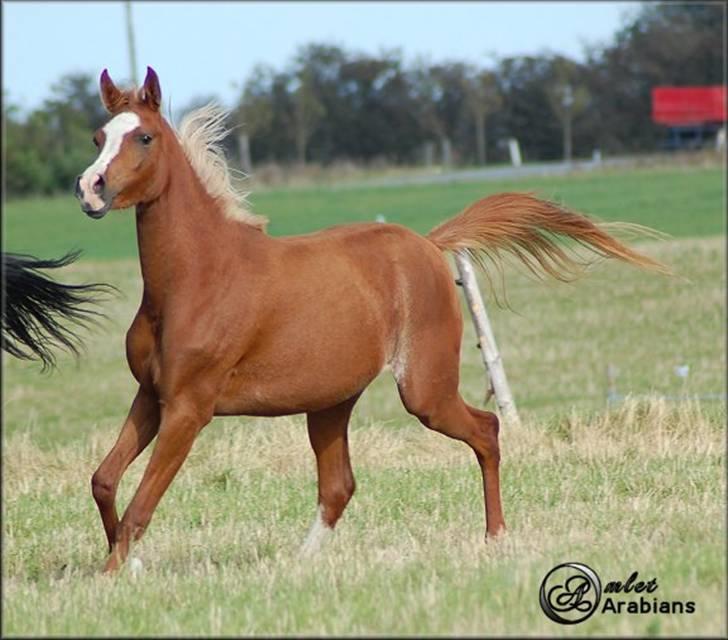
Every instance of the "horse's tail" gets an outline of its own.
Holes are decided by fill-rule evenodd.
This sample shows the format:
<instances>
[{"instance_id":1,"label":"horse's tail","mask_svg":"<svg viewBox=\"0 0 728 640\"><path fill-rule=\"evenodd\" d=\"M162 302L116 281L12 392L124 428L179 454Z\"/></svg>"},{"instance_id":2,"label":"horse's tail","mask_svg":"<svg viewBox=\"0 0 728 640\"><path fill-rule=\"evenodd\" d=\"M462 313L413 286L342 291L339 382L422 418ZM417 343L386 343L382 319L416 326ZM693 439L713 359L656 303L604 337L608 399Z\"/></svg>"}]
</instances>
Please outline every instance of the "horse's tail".
<instances>
[{"instance_id":1,"label":"horse's tail","mask_svg":"<svg viewBox=\"0 0 728 640\"><path fill-rule=\"evenodd\" d=\"M454 217L434 228L426 237L443 251L465 251L484 269L486 257L500 270L504 251L515 255L537 278L546 274L562 281L570 281L579 276L595 257L615 258L641 268L669 274L670 270L663 264L626 246L607 233L605 229L627 231L655 236L660 234L649 228L627 223L595 223L583 215L569 210L555 203L540 199L529 193L502 193L479 200ZM579 255L578 245L587 249L591 256ZM573 239L577 246L563 244L564 239Z\"/></svg>"},{"instance_id":2,"label":"horse's tail","mask_svg":"<svg viewBox=\"0 0 728 640\"><path fill-rule=\"evenodd\" d=\"M78 356L81 343L74 331L63 324L66 320L77 327L84 326L103 314L85 305L97 304L116 288L106 284L92 284L74 285L58 283L40 270L61 268L75 261L81 253L75 250L58 259L41 260L25 254L2 253L3 270L2 349L14 356L23 359L40 359L44 369L55 366L54 346L64 348Z\"/></svg>"}]
</instances>

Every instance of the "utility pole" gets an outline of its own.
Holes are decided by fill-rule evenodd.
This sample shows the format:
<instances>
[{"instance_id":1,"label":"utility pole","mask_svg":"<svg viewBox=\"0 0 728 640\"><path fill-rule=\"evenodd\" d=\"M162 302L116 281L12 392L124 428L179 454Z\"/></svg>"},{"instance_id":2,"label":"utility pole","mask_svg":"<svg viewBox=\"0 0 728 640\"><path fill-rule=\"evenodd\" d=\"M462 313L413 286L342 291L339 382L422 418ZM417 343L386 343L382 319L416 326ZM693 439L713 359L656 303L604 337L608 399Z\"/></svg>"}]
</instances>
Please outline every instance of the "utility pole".
<instances>
[{"instance_id":1,"label":"utility pole","mask_svg":"<svg viewBox=\"0 0 728 640\"><path fill-rule=\"evenodd\" d=\"M131 2L130 0L126 0L125 5L127 32L129 56L131 73L131 80L134 85L138 87L136 56L134 38L132 19Z\"/></svg>"}]
</instances>

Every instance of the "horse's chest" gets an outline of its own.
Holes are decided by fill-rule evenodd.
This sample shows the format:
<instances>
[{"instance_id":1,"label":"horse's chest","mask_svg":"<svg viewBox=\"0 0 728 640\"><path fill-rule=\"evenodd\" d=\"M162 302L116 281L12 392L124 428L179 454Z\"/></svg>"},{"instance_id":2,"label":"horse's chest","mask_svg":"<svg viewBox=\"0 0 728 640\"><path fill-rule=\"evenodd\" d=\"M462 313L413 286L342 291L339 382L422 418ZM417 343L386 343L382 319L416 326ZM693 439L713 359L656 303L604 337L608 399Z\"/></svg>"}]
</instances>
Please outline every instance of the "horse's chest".
<instances>
[{"instance_id":1,"label":"horse's chest","mask_svg":"<svg viewBox=\"0 0 728 640\"><path fill-rule=\"evenodd\" d=\"M158 333L155 329L155 325L146 315L138 314L127 334L126 342L127 360L130 370L137 381L142 385L157 388L159 383L161 366L160 349L160 342Z\"/></svg>"}]
</instances>

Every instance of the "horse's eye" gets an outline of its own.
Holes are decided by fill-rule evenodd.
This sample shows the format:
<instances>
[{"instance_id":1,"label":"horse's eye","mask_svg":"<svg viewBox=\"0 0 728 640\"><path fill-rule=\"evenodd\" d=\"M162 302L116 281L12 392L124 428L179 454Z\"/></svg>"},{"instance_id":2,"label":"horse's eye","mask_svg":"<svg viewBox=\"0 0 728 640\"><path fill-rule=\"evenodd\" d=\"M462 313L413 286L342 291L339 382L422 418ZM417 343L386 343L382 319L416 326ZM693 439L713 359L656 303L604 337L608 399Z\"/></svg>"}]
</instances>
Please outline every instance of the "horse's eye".
<instances>
[{"instance_id":1,"label":"horse's eye","mask_svg":"<svg viewBox=\"0 0 728 640\"><path fill-rule=\"evenodd\" d=\"M93 143L97 148L99 147L99 143L96 137L94 136L92 139Z\"/></svg>"},{"instance_id":2,"label":"horse's eye","mask_svg":"<svg viewBox=\"0 0 728 640\"><path fill-rule=\"evenodd\" d=\"M151 136L147 134L144 134L140 136L140 140L142 144L146 145L150 144L152 140Z\"/></svg>"}]
</instances>

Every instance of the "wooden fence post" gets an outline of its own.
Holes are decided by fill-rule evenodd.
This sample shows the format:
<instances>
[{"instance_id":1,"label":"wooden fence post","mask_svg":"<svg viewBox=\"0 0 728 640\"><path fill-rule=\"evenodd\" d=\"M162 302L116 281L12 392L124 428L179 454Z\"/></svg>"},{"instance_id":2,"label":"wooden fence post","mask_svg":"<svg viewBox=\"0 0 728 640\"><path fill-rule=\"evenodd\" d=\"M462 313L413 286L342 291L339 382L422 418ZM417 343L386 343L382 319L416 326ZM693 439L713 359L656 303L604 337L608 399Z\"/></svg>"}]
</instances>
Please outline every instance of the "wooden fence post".
<instances>
[{"instance_id":1,"label":"wooden fence post","mask_svg":"<svg viewBox=\"0 0 728 640\"><path fill-rule=\"evenodd\" d=\"M517 425L520 421L510 390L503 365L502 359L498 351L493 332L478 285L474 269L469 257L465 252L459 251L455 253L456 263L462 285L474 325L484 364L492 386L498 408L503 418L506 422Z\"/></svg>"}]
</instances>

